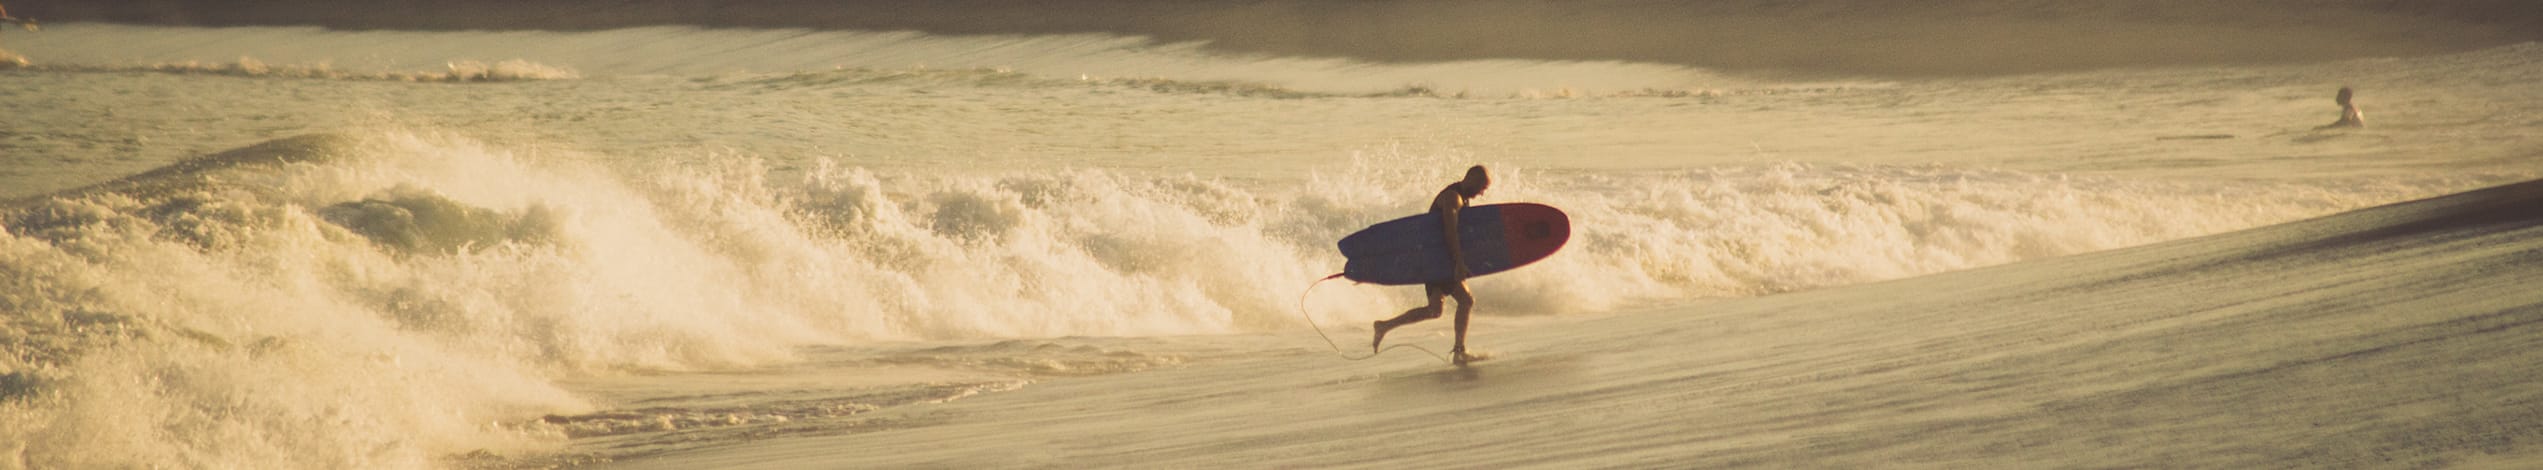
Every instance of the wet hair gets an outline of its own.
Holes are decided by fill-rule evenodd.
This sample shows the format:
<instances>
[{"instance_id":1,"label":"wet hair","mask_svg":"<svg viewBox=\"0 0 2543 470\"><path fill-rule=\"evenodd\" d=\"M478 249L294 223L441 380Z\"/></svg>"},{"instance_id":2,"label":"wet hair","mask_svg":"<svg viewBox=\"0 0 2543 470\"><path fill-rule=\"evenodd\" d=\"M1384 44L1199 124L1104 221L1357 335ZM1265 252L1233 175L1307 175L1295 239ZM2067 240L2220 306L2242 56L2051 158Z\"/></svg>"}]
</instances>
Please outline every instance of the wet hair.
<instances>
[{"instance_id":1,"label":"wet hair","mask_svg":"<svg viewBox=\"0 0 2543 470\"><path fill-rule=\"evenodd\" d=\"M2353 93L2351 88L2345 86L2340 88L2335 99L2338 104L2345 106L2350 105Z\"/></svg>"},{"instance_id":2,"label":"wet hair","mask_svg":"<svg viewBox=\"0 0 2543 470\"><path fill-rule=\"evenodd\" d=\"M1479 193L1490 186L1491 181L1488 173L1483 165L1476 165L1469 168L1459 186L1469 198Z\"/></svg>"}]
</instances>

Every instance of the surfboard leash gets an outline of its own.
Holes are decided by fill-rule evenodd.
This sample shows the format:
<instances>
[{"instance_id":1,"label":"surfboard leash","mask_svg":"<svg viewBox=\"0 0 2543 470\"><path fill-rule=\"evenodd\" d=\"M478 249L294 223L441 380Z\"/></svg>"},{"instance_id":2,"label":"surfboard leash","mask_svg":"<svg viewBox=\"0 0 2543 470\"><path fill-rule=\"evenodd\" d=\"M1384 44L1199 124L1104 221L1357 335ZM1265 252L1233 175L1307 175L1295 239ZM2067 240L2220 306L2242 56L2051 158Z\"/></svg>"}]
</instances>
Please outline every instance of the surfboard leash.
<instances>
[{"instance_id":1,"label":"surfboard leash","mask_svg":"<svg viewBox=\"0 0 2543 470\"><path fill-rule=\"evenodd\" d=\"M1351 356L1339 347L1338 343L1323 331L1307 308L1306 299L1314 288L1326 281L1343 277L1345 273L1336 273L1313 282L1299 296L1299 310L1302 316L1333 350L1337 356L1347 360L1357 361L1373 358L1391 350L1402 348L1411 348L1428 354L1444 363L1454 364L1454 361L1446 356L1416 344L1402 343L1388 346L1363 356Z\"/></svg>"}]
</instances>

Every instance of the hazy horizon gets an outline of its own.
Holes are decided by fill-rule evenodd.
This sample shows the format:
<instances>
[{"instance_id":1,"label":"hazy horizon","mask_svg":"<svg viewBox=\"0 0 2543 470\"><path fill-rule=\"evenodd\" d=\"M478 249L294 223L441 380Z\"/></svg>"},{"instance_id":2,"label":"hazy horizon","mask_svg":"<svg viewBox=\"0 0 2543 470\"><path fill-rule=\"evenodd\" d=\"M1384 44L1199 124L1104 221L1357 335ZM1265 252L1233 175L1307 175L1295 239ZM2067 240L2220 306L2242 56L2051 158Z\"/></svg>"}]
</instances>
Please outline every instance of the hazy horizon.
<instances>
[{"instance_id":1,"label":"hazy horizon","mask_svg":"<svg viewBox=\"0 0 2543 470\"><path fill-rule=\"evenodd\" d=\"M370 2L359 8L315 0L217 1L98 0L79 2L18 2L17 15L53 22L98 22L174 26L313 26L347 30L513 30L582 31L652 26L921 32L954 35L1122 34L1172 42L1199 41L1222 52L1284 56L1320 56L1388 62L1507 59L1651 62L1741 72L1808 76L1932 77L2071 71L2116 67L2286 63L2459 52L2543 39L2543 7L2516 0L2409 2L2297 0L2226 2L2175 0L2030 3L1977 0L1902 3L1862 0L1761 1L1366 1L1292 0L1278 1L1084 0L1057 2L1006 0L749 0L734 2L655 0L592 3L565 0Z\"/></svg>"}]
</instances>

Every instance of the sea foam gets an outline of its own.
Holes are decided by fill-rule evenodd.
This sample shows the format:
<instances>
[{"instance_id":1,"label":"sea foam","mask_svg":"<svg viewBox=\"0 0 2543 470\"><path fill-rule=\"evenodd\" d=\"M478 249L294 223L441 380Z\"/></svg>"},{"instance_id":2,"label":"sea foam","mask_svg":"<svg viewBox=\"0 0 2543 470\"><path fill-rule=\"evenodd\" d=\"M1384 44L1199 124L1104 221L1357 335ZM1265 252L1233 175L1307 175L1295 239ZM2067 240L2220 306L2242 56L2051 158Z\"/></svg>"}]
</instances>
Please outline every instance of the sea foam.
<instances>
[{"instance_id":1,"label":"sea foam","mask_svg":"<svg viewBox=\"0 0 2543 470\"><path fill-rule=\"evenodd\" d=\"M1445 155L1374 152L1299 185L1085 169L963 175L896 172L826 164L781 172L753 158L658 159L652 168L612 170L523 155L463 138L394 132L280 140L90 188L18 202L0 217L0 283L8 310L2 441L27 443L22 459L39 466L218 466L403 467L452 453L542 445L595 430L571 428L591 406L557 388L554 379L579 375L746 366L793 360L796 346L882 340L1170 335L1301 328L1298 290L1342 265L1331 241L1369 224L1413 213L1441 186ZM1480 202L1535 201L1568 209L1578 225L1572 246L1538 266L1473 281L1485 316L1598 312L1644 302L1767 294L1904 277L2151 242L2275 222L2394 198L2415 186L2190 185L1959 168L1775 164L1659 172L1542 171L1506 166ZM1419 301L1411 288L1319 289L1303 312L1344 324L1387 316Z\"/></svg>"}]
</instances>

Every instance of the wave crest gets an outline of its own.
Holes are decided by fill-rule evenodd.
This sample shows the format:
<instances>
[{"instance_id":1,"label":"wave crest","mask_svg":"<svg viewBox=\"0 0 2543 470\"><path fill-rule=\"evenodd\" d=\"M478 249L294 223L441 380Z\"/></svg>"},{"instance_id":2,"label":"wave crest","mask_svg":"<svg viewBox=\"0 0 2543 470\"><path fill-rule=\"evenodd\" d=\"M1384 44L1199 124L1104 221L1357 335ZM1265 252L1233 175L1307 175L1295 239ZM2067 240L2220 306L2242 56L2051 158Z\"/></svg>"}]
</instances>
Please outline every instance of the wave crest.
<instances>
[{"instance_id":1,"label":"wave crest","mask_svg":"<svg viewBox=\"0 0 2543 470\"><path fill-rule=\"evenodd\" d=\"M24 459L40 466L412 466L441 455L552 444L567 435L625 433L646 423L747 428L765 416L584 416L592 407L557 388L556 378L612 371L736 367L795 359L799 346L883 340L1165 335L1301 328L1296 289L1342 265L1332 241L1369 224L1414 212L1451 176L1453 155L1378 153L1297 184L1083 170L975 175L894 172L824 164L782 173L752 159L661 160L657 167L621 172L524 159L461 138L395 135L289 138L0 209L0 425L0 442L25 442ZM1536 201L1567 209L1577 224L1573 246L1536 266L1474 281L1485 315L1606 311L1633 303L1761 294L1880 280L2158 241L2265 224L2429 192L2452 182L2357 184L2175 184L1960 168L1781 164L1650 173L1554 172L1495 165L1499 182L1483 201ZM1408 289L1324 288L1304 300L1319 319L1367 321L1419 302ZM976 364L1041 376L1172 366L1180 358L1090 351L1054 362ZM963 351L929 351L920 360L966 361ZM163 436L147 443L114 436Z\"/></svg>"},{"instance_id":2,"label":"wave crest","mask_svg":"<svg viewBox=\"0 0 2543 470\"><path fill-rule=\"evenodd\" d=\"M307 65L275 65L250 57L242 57L232 62L183 61L136 66L114 65L61 65L29 63L20 58L17 67L25 70L82 73L118 73L143 72L182 75L209 75L254 78L316 79L327 80L426 82L450 83L535 81L580 79L582 75L572 69L516 59L491 62L464 60L448 62L442 71L368 72L339 70L327 64Z\"/></svg>"}]
</instances>

